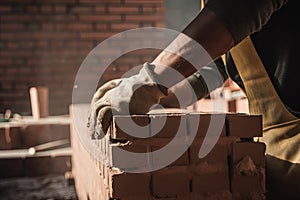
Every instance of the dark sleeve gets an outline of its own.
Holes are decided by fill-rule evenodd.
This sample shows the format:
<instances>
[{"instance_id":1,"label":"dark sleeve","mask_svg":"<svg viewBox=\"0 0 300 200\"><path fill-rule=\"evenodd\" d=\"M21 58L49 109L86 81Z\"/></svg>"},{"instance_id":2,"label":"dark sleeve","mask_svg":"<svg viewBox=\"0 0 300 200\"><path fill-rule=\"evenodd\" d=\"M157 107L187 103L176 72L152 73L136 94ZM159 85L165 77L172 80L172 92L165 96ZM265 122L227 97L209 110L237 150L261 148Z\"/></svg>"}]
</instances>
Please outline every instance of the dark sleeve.
<instances>
[{"instance_id":1,"label":"dark sleeve","mask_svg":"<svg viewBox=\"0 0 300 200\"><path fill-rule=\"evenodd\" d=\"M187 78L187 80L190 84L194 91L197 99L193 100L194 103L197 100L207 97L210 93L209 89L208 90L207 84L202 75L201 74L201 70L199 70ZM216 66L220 76L221 76L222 82L223 82L228 79L228 76L225 70L225 67L223 62L221 58L219 58L213 63L215 64L211 64L213 68ZM213 90L222 85L215 85L215 87L211 88Z\"/></svg>"},{"instance_id":2,"label":"dark sleeve","mask_svg":"<svg viewBox=\"0 0 300 200\"><path fill-rule=\"evenodd\" d=\"M260 30L267 22L270 18L273 12L281 8L289 0L209 0L205 6L212 11L223 21L225 25L231 33L235 41L235 44L239 43L242 40L247 36L255 32Z\"/></svg>"}]
</instances>

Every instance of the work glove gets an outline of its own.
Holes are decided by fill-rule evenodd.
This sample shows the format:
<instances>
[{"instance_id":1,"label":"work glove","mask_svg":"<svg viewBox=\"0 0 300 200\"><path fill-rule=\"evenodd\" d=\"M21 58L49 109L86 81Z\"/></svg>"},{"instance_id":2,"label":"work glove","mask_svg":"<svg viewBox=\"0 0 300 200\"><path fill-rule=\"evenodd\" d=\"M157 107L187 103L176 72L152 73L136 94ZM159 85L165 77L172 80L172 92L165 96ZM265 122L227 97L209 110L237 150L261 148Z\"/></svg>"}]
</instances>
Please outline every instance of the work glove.
<instances>
[{"instance_id":1,"label":"work glove","mask_svg":"<svg viewBox=\"0 0 300 200\"><path fill-rule=\"evenodd\" d=\"M148 112L151 107L159 102L161 98L167 95L167 88L164 87L158 84L156 77L156 75L153 70L155 66L149 63L145 63L137 75L132 76L128 78L117 79L109 81L97 90L92 99L91 104L90 113L88 121L88 125L90 133L92 139L101 139L106 133L110 125L112 118L113 114L144 114Z\"/></svg>"}]
</instances>

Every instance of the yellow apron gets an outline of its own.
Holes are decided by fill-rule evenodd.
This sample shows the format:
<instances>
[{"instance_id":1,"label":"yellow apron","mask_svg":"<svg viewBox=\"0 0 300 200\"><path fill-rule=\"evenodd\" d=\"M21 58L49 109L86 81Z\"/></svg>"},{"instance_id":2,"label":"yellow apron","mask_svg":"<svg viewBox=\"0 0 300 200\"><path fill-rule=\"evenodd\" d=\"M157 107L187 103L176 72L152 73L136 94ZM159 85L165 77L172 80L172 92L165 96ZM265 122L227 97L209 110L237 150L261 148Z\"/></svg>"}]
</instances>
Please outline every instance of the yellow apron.
<instances>
[{"instance_id":1,"label":"yellow apron","mask_svg":"<svg viewBox=\"0 0 300 200\"><path fill-rule=\"evenodd\" d=\"M299 119L289 112L282 102L273 86L271 81L255 49L250 37L248 37L229 51L232 56L245 87L245 92L249 102L249 108L250 114L260 114L263 118L263 137L258 139L266 144L266 171L267 193L268 199L300 199L300 119Z\"/></svg>"}]
</instances>

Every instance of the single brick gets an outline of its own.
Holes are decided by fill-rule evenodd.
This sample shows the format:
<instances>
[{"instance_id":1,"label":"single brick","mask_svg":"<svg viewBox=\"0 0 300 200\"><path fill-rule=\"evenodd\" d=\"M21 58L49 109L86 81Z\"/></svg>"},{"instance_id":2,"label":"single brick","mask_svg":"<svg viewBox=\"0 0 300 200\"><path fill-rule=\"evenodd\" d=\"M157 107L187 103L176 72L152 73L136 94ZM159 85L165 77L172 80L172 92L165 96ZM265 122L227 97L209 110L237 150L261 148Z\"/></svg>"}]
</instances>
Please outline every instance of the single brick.
<instances>
[{"instance_id":1,"label":"single brick","mask_svg":"<svg viewBox=\"0 0 300 200\"><path fill-rule=\"evenodd\" d=\"M265 187L265 178L259 175L253 176L240 176L234 175L231 179L231 192L234 194L248 194L255 193L262 194L266 192Z\"/></svg>"},{"instance_id":2,"label":"single brick","mask_svg":"<svg viewBox=\"0 0 300 200\"><path fill-rule=\"evenodd\" d=\"M226 165L227 167L228 161L228 150L226 144L226 143L219 142L219 139L213 147L211 147L212 144L207 141L207 144L204 144L204 139L199 139L197 138L190 147L190 159L192 164L196 165L200 163L206 162L209 164L219 164ZM199 154L200 148L208 148L206 149L212 148L208 154L204 157L203 158L199 158Z\"/></svg>"},{"instance_id":3,"label":"single brick","mask_svg":"<svg viewBox=\"0 0 300 200\"><path fill-rule=\"evenodd\" d=\"M132 140L139 137L146 138L150 136L149 119L147 115L131 115L133 116L125 115L119 115L113 117L113 123L111 133L111 137L115 139L125 139Z\"/></svg>"},{"instance_id":4,"label":"single brick","mask_svg":"<svg viewBox=\"0 0 300 200\"><path fill-rule=\"evenodd\" d=\"M226 115L227 127L227 135L230 136L234 136L242 138L244 138L261 137L263 132L262 127L262 116L260 115L239 114L228 114Z\"/></svg>"},{"instance_id":5,"label":"single brick","mask_svg":"<svg viewBox=\"0 0 300 200\"><path fill-rule=\"evenodd\" d=\"M149 153L150 149L151 148L146 145L130 144L122 146L121 146L117 144L111 144L110 146L109 144L110 152L110 156L109 161L110 159L110 165L113 167L119 168L122 170L137 170L141 168L145 168L146 169L150 166L149 159Z\"/></svg>"},{"instance_id":6,"label":"single brick","mask_svg":"<svg viewBox=\"0 0 300 200\"><path fill-rule=\"evenodd\" d=\"M246 156L250 156L250 157L253 161L255 165L265 167L265 154L266 146L264 143L258 142L237 142L233 144L233 151L232 158L233 164L237 164L240 161Z\"/></svg>"},{"instance_id":7,"label":"single brick","mask_svg":"<svg viewBox=\"0 0 300 200\"><path fill-rule=\"evenodd\" d=\"M191 197L188 199L186 200L232 200L234 199L231 192L227 190L227 192L225 189L224 191L213 193L202 194L202 195L197 193L193 193Z\"/></svg>"},{"instance_id":8,"label":"single brick","mask_svg":"<svg viewBox=\"0 0 300 200\"><path fill-rule=\"evenodd\" d=\"M151 133L150 136L156 138L172 138L176 136L177 137L185 137L187 134L187 115L183 114L173 113L175 114L153 114L149 116L150 120Z\"/></svg>"},{"instance_id":9,"label":"single brick","mask_svg":"<svg viewBox=\"0 0 300 200\"><path fill-rule=\"evenodd\" d=\"M266 147L264 143L256 142L240 142L233 144L233 150L231 168L231 189L232 193L236 194L246 195L244 194L256 193L263 194L265 191L265 149Z\"/></svg>"},{"instance_id":10,"label":"single brick","mask_svg":"<svg viewBox=\"0 0 300 200\"><path fill-rule=\"evenodd\" d=\"M167 168L164 169L153 173L152 181L152 185L153 193L155 196L162 197L175 197L179 195L183 195L191 193L190 192L190 182L191 178L189 172L185 169L177 167L178 168L172 168L171 170Z\"/></svg>"},{"instance_id":11,"label":"single brick","mask_svg":"<svg viewBox=\"0 0 300 200\"><path fill-rule=\"evenodd\" d=\"M185 166L189 165L189 154L187 149L180 157L170 164L170 166ZM153 145L152 147L151 145L151 151L155 151L160 149L164 147L160 146L157 146ZM160 159L154 156L152 156L152 163L153 161L153 160Z\"/></svg>"},{"instance_id":12,"label":"single brick","mask_svg":"<svg viewBox=\"0 0 300 200\"><path fill-rule=\"evenodd\" d=\"M230 191L229 174L230 173L217 173L219 174L215 174L201 175L193 174L192 181L192 192L204 195L211 195L217 193L221 193L224 191Z\"/></svg>"},{"instance_id":13,"label":"single brick","mask_svg":"<svg viewBox=\"0 0 300 200\"><path fill-rule=\"evenodd\" d=\"M197 113L191 113L188 118L189 118L189 130L193 133L197 132L196 133L196 137L199 138L207 136L212 137L224 137L226 136L225 115L226 114L217 114Z\"/></svg>"},{"instance_id":14,"label":"single brick","mask_svg":"<svg viewBox=\"0 0 300 200\"><path fill-rule=\"evenodd\" d=\"M141 173L137 174L129 173L123 173L121 174L114 174L110 176L110 186L109 184L110 190L110 194L111 198L118 198L122 199L122 197L126 197L131 196L135 197L142 196L150 196L150 174L148 173Z\"/></svg>"}]
</instances>

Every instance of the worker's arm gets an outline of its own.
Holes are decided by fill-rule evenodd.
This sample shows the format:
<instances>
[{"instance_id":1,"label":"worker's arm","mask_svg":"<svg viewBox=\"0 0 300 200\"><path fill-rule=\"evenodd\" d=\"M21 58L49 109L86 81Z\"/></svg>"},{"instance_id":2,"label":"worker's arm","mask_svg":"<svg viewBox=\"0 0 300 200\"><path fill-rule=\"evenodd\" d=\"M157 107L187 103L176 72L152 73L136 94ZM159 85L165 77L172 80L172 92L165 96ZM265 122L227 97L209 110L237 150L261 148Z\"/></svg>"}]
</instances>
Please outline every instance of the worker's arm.
<instances>
[{"instance_id":1,"label":"worker's arm","mask_svg":"<svg viewBox=\"0 0 300 200\"><path fill-rule=\"evenodd\" d=\"M145 64L139 74L132 77L116 81L111 84L106 84L96 92L92 101L90 118L89 123L92 134L96 133L96 137L104 135L110 122L113 112L117 114L121 113L128 114L137 113L139 114L146 113L150 107L159 102L161 98L167 95L167 89L197 71L194 67L203 67L225 53L238 42L248 35L260 29L268 20L273 12L281 7L287 0L253 0L249 1L237 0L210 0L207 5L199 14L171 44L163 51L159 55L151 64ZM184 76L173 76L169 69L175 69Z\"/></svg>"},{"instance_id":2,"label":"worker's arm","mask_svg":"<svg viewBox=\"0 0 300 200\"><path fill-rule=\"evenodd\" d=\"M286 3L288 0L253 0L249 1L235 0L209 0L205 7L197 16L171 44L163 51L159 55L153 62L156 66L155 71L160 79L166 84L166 80L168 80L167 85L171 86L180 81L179 79L170 78L170 76L168 68L162 66L167 66L177 70L179 72L185 77L187 77L196 71L195 67L201 68L225 53L236 44L238 43L247 36L261 29L267 22L273 13ZM187 57L198 65L194 66L185 61L182 57ZM196 49L193 40L196 41L204 49ZM192 40L189 42L182 42L183 40L187 41L184 35L189 36ZM169 53L175 50L177 55Z\"/></svg>"},{"instance_id":3,"label":"worker's arm","mask_svg":"<svg viewBox=\"0 0 300 200\"><path fill-rule=\"evenodd\" d=\"M221 87L228 78L225 68L224 64L221 58L218 58L215 62L205 66L184 80L173 86L168 90L168 96L164 97L160 100L160 104L165 107L176 108L184 108L194 103L198 100L208 96L211 92L217 88Z\"/></svg>"}]
</instances>

